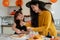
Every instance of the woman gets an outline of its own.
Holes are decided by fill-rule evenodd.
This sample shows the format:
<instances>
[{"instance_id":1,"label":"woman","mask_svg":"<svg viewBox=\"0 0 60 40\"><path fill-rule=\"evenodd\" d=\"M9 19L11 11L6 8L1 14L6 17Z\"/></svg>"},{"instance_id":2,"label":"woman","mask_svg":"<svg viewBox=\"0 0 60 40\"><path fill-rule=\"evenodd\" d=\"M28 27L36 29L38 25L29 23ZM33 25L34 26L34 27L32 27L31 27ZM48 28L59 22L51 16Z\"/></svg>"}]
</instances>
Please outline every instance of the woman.
<instances>
[{"instance_id":1,"label":"woman","mask_svg":"<svg viewBox=\"0 0 60 40\"><path fill-rule=\"evenodd\" d=\"M37 16L38 20L37 18L38 21L38 27L33 27L29 28L32 29L34 31L38 31L40 35L48 36L48 35L52 36L57 37L57 34L54 22L53 17L50 11L45 8L45 4L46 5L44 2L40 1L31 1L26 4L27 6L28 7L34 11L34 12L38 14L38 18ZM33 23L30 24L28 23L27 22L26 26L33 26L31 24ZM35 20L36 18L32 19ZM31 18L33 18L32 16ZM33 14L33 13L32 12L32 14Z\"/></svg>"},{"instance_id":2,"label":"woman","mask_svg":"<svg viewBox=\"0 0 60 40\"><path fill-rule=\"evenodd\" d=\"M27 33L27 29L25 25L24 24L24 17L21 10L23 9L19 9L18 12L17 10L14 16L14 23L13 27L12 27L15 32L15 34L26 33Z\"/></svg>"}]
</instances>

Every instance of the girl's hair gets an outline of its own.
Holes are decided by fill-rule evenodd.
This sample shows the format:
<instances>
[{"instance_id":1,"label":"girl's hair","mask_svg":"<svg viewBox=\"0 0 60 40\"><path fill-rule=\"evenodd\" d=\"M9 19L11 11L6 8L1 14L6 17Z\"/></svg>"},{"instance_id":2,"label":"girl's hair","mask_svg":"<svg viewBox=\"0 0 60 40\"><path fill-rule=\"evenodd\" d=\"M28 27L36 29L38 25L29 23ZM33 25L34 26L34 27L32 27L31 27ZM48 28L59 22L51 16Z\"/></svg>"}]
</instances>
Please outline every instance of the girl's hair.
<instances>
[{"instance_id":1,"label":"girl's hair","mask_svg":"<svg viewBox=\"0 0 60 40\"><path fill-rule=\"evenodd\" d=\"M19 9L19 10L15 12L14 19L14 23L15 21L16 25L20 25L20 20L18 19L16 19L19 14L22 14L22 8ZM24 22L24 19L23 20Z\"/></svg>"},{"instance_id":2,"label":"girl's hair","mask_svg":"<svg viewBox=\"0 0 60 40\"><path fill-rule=\"evenodd\" d=\"M38 15L39 17L38 13L37 16L35 12L33 12L32 8L31 10L31 5L35 5L38 4L40 10L43 10L41 11L45 10L49 11L49 10L45 8L46 3L42 2L43 1L37 2L33 1L35 2L31 2L30 7L31 11L32 9L31 14L31 16L32 20L31 18L32 24L33 27L35 23L35 26L38 26ZM53 23L54 21L52 14L51 13L52 21ZM35 15L35 16L34 17L34 15ZM35 21L34 22L34 20L35 20Z\"/></svg>"},{"instance_id":3,"label":"girl's hair","mask_svg":"<svg viewBox=\"0 0 60 40\"><path fill-rule=\"evenodd\" d=\"M53 24L54 22L55 24L54 19L52 13L49 11L51 14Z\"/></svg>"}]
</instances>

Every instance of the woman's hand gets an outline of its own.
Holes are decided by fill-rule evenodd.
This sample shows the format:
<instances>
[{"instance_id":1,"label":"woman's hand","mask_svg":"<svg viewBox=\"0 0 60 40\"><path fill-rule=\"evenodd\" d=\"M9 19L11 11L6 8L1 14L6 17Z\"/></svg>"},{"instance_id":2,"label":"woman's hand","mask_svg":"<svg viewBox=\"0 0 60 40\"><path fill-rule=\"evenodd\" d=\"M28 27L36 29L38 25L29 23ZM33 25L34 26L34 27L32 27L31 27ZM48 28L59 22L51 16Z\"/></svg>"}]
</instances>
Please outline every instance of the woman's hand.
<instances>
[{"instance_id":1,"label":"woman's hand","mask_svg":"<svg viewBox=\"0 0 60 40\"><path fill-rule=\"evenodd\" d=\"M27 29L29 32L33 30L31 29L33 28L29 27Z\"/></svg>"}]
</instances>

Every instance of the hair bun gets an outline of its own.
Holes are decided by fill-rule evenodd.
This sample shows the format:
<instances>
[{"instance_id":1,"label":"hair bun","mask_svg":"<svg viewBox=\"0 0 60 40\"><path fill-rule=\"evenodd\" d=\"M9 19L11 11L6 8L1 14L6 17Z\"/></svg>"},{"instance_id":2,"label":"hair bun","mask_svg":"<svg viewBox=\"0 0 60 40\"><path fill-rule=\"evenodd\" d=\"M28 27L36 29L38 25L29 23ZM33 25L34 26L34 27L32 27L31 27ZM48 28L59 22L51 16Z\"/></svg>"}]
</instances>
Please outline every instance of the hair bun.
<instances>
[{"instance_id":1,"label":"hair bun","mask_svg":"<svg viewBox=\"0 0 60 40\"><path fill-rule=\"evenodd\" d=\"M22 11L22 8L21 8L17 11Z\"/></svg>"}]
</instances>

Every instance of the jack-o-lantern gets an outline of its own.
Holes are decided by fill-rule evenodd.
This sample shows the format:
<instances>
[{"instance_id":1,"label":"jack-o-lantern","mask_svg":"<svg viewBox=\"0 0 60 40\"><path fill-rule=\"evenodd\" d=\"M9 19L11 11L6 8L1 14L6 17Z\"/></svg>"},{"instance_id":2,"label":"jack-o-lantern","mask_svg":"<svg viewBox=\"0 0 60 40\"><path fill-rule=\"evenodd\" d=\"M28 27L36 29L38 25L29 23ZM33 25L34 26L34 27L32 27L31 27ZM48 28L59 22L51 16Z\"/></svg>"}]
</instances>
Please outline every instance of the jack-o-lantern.
<instances>
[{"instance_id":1,"label":"jack-o-lantern","mask_svg":"<svg viewBox=\"0 0 60 40\"><path fill-rule=\"evenodd\" d=\"M9 0L3 0L2 4L4 5L2 6L8 7L9 5Z\"/></svg>"},{"instance_id":2,"label":"jack-o-lantern","mask_svg":"<svg viewBox=\"0 0 60 40\"><path fill-rule=\"evenodd\" d=\"M58 1L56 0L49 0L53 3L56 3Z\"/></svg>"},{"instance_id":3,"label":"jack-o-lantern","mask_svg":"<svg viewBox=\"0 0 60 40\"><path fill-rule=\"evenodd\" d=\"M23 5L23 1L21 0L16 0L16 6L22 6Z\"/></svg>"}]
</instances>

